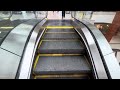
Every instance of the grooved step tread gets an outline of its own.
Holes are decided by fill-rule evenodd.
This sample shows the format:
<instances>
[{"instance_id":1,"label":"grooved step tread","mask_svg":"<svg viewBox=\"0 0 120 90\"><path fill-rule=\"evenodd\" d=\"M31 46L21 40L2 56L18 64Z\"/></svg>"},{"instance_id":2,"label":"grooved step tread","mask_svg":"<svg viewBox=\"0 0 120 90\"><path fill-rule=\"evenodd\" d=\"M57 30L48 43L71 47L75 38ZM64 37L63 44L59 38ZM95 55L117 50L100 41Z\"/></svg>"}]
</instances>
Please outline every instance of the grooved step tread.
<instances>
[{"instance_id":1,"label":"grooved step tread","mask_svg":"<svg viewBox=\"0 0 120 90\"><path fill-rule=\"evenodd\" d=\"M35 75L40 75L40 74L44 75L47 74L45 75L50 74L69 74L82 73L80 74L84 73L82 74L86 73L90 73L91 72L91 68L87 61L85 57L81 55L82 56L40 56L38 59L37 65L34 67L34 71L33 71Z\"/></svg>"},{"instance_id":2,"label":"grooved step tread","mask_svg":"<svg viewBox=\"0 0 120 90\"><path fill-rule=\"evenodd\" d=\"M71 21L73 20L47 20L47 22L42 26L71 26Z\"/></svg>"},{"instance_id":3,"label":"grooved step tread","mask_svg":"<svg viewBox=\"0 0 120 90\"><path fill-rule=\"evenodd\" d=\"M62 39L64 40L69 39L80 39L79 35L75 32L76 33L45 33L45 36L44 34L43 39L52 40L50 39L54 40L53 39L57 40Z\"/></svg>"},{"instance_id":4,"label":"grooved step tread","mask_svg":"<svg viewBox=\"0 0 120 90\"><path fill-rule=\"evenodd\" d=\"M45 54L83 54L85 52L85 48L83 44L82 45L81 41L77 41L71 40L70 41L64 40L65 41L59 40L57 40L53 41L55 40L51 41L53 40L49 41L44 41L44 39L41 43L40 48L38 48L38 53Z\"/></svg>"}]
</instances>

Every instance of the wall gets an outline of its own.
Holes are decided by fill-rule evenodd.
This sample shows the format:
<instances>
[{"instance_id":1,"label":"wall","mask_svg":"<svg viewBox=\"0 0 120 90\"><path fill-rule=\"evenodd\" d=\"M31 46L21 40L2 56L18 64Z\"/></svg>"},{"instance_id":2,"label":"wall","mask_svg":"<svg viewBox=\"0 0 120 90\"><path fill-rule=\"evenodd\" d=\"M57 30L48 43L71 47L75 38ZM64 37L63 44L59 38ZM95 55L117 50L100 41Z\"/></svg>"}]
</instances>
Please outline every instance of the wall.
<instances>
[{"instance_id":1,"label":"wall","mask_svg":"<svg viewBox=\"0 0 120 90\"><path fill-rule=\"evenodd\" d=\"M113 20L116 13L117 12L93 12L93 14L91 20L94 20L94 22L99 22L112 23Z\"/></svg>"}]
</instances>

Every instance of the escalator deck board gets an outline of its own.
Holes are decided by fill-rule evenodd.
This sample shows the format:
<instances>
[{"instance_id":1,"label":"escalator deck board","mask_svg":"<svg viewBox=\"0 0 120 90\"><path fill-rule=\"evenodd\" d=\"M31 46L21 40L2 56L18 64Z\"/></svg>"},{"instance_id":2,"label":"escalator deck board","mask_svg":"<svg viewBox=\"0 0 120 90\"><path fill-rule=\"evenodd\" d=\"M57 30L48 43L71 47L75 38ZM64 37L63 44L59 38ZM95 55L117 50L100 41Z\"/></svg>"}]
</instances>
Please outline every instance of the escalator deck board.
<instances>
[{"instance_id":1,"label":"escalator deck board","mask_svg":"<svg viewBox=\"0 0 120 90\"><path fill-rule=\"evenodd\" d=\"M74 40L72 41L63 40L65 41L58 40L56 41L57 40L53 41L55 40L51 41L53 40L49 41L42 41L42 45L41 43L39 50L38 48L38 53L44 54L48 53L46 54L66 54L64 53L69 54L81 54L85 52L85 48L83 44L82 45L81 41L75 41Z\"/></svg>"},{"instance_id":2,"label":"escalator deck board","mask_svg":"<svg viewBox=\"0 0 120 90\"><path fill-rule=\"evenodd\" d=\"M91 71L91 69L87 61L84 56L61 56L63 57L59 56L40 56L37 63L36 67L34 69L34 73L35 75L44 74L44 75L47 74L45 75L50 74L70 74L75 73L73 74L78 73L90 73Z\"/></svg>"},{"instance_id":3,"label":"escalator deck board","mask_svg":"<svg viewBox=\"0 0 120 90\"><path fill-rule=\"evenodd\" d=\"M80 39L79 35L75 32L76 33L46 33L43 38L44 39L49 39L47 40L53 39L51 40L55 39L59 40L60 39L66 40L67 39Z\"/></svg>"}]
</instances>

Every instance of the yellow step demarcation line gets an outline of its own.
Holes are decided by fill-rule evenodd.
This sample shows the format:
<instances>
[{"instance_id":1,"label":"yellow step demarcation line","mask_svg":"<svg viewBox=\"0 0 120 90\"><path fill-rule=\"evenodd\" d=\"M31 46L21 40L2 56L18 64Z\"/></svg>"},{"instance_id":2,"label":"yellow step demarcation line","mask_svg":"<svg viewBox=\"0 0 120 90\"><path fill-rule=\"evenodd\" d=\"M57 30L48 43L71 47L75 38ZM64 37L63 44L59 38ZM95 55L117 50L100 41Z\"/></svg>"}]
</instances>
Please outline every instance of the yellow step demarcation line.
<instances>
[{"instance_id":1,"label":"yellow step demarcation line","mask_svg":"<svg viewBox=\"0 0 120 90\"><path fill-rule=\"evenodd\" d=\"M39 78L48 78L59 77L57 78L62 77L64 78L67 77L71 78L76 77L88 77L88 78L90 77L86 74L75 74L71 75L72 74L68 75L36 75L34 79Z\"/></svg>"},{"instance_id":2,"label":"yellow step demarcation line","mask_svg":"<svg viewBox=\"0 0 120 90\"><path fill-rule=\"evenodd\" d=\"M41 45L43 40L41 40L38 46L39 49Z\"/></svg>"},{"instance_id":3,"label":"yellow step demarcation line","mask_svg":"<svg viewBox=\"0 0 120 90\"><path fill-rule=\"evenodd\" d=\"M4 27L0 27L0 29L10 29L15 28L11 26L7 27L8 26Z\"/></svg>"},{"instance_id":4,"label":"yellow step demarcation line","mask_svg":"<svg viewBox=\"0 0 120 90\"><path fill-rule=\"evenodd\" d=\"M77 56L82 55L84 54L39 54L39 56Z\"/></svg>"},{"instance_id":5,"label":"yellow step demarcation line","mask_svg":"<svg viewBox=\"0 0 120 90\"><path fill-rule=\"evenodd\" d=\"M35 61L34 65L34 69L35 69L40 56L78 56L83 54L38 54Z\"/></svg>"},{"instance_id":6,"label":"yellow step demarcation line","mask_svg":"<svg viewBox=\"0 0 120 90\"><path fill-rule=\"evenodd\" d=\"M34 70L36 67L37 63L39 59L39 54L36 58L34 65Z\"/></svg>"},{"instance_id":7,"label":"yellow step demarcation line","mask_svg":"<svg viewBox=\"0 0 120 90\"><path fill-rule=\"evenodd\" d=\"M38 49L42 43L42 39L38 45ZM47 29L45 29L45 31L42 36L41 38L43 38L45 34Z\"/></svg>"},{"instance_id":8,"label":"yellow step demarcation line","mask_svg":"<svg viewBox=\"0 0 120 90\"><path fill-rule=\"evenodd\" d=\"M66 29L75 28L72 26L48 26L45 28L50 29Z\"/></svg>"},{"instance_id":9,"label":"yellow step demarcation line","mask_svg":"<svg viewBox=\"0 0 120 90\"><path fill-rule=\"evenodd\" d=\"M2 18L6 20L10 18Z\"/></svg>"},{"instance_id":10,"label":"yellow step demarcation line","mask_svg":"<svg viewBox=\"0 0 120 90\"><path fill-rule=\"evenodd\" d=\"M38 45L38 48L40 48L40 47L42 43L42 42L49 41L58 41L56 42L61 41L81 41L79 39L75 39L65 40L48 40L42 39Z\"/></svg>"}]
</instances>

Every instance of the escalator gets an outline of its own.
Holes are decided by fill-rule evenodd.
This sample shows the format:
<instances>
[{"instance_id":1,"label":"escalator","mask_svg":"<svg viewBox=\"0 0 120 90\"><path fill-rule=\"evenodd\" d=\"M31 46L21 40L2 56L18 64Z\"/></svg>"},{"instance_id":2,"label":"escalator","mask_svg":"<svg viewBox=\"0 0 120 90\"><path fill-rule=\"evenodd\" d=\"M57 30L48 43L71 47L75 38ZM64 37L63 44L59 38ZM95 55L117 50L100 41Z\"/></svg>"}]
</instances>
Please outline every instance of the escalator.
<instances>
[{"instance_id":1,"label":"escalator","mask_svg":"<svg viewBox=\"0 0 120 90\"><path fill-rule=\"evenodd\" d=\"M93 78L92 67L87 54L87 50L83 41L76 31L72 25L70 20L48 20L43 26L45 29L45 31L40 41L37 49L33 66L32 77L30 78L39 79L77 79L89 79Z\"/></svg>"}]
</instances>

